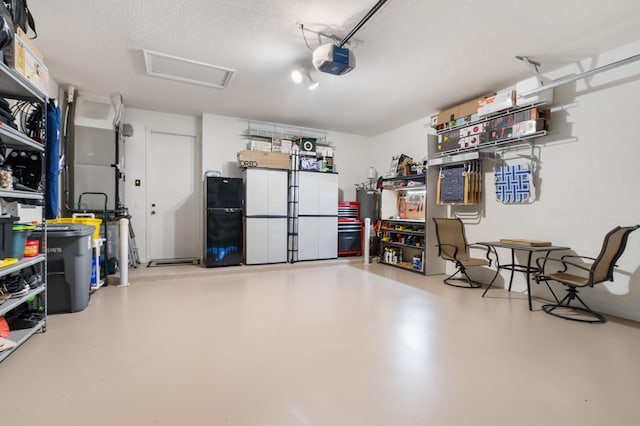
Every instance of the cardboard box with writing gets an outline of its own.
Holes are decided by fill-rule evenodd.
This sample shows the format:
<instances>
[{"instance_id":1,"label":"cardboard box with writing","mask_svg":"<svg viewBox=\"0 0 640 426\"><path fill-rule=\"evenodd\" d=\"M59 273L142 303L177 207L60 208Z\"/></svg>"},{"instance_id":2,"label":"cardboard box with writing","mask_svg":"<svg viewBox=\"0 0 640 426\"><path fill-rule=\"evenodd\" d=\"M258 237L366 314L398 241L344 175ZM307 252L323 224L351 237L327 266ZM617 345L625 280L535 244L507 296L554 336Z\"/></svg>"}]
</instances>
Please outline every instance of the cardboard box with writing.
<instances>
[{"instance_id":1,"label":"cardboard box with writing","mask_svg":"<svg viewBox=\"0 0 640 426\"><path fill-rule=\"evenodd\" d=\"M249 168L254 167L278 169L283 169L287 170L291 167L289 162L290 158L289 154L280 152L271 152L259 151L243 150L238 152L237 156L238 162L238 167L243 168Z\"/></svg>"}]
</instances>

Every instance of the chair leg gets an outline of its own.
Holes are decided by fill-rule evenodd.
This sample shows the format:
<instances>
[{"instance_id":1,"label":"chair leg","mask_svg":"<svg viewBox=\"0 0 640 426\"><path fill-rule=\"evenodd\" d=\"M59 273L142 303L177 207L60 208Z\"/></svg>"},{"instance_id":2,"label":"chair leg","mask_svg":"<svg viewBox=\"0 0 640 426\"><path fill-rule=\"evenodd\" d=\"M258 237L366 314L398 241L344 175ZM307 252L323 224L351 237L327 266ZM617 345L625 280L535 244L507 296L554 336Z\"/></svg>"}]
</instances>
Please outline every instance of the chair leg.
<instances>
[{"instance_id":1,"label":"chair leg","mask_svg":"<svg viewBox=\"0 0 640 426\"><path fill-rule=\"evenodd\" d=\"M582 299L578 295L578 290L574 287L569 287L567 290L567 294L562 300L555 304L546 304L542 306L542 309L549 314L563 319L580 322L591 323L603 323L607 321L602 315L590 309ZM579 311L594 319L583 319L573 316L567 315L573 311ZM583 306L571 306L572 300L576 300ZM558 312L553 312L557 309L562 310L569 310L569 313L565 314Z\"/></svg>"},{"instance_id":2,"label":"chair leg","mask_svg":"<svg viewBox=\"0 0 640 426\"><path fill-rule=\"evenodd\" d=\"M458 269L454 273L443 280L445 284L450 285L455 287L466 288L480 288L481 284L477 282L472 280L468 275L465 270L463 266L458 266ZM467 285L456 284L451 281L458 281L465 282ZM459 274L460 273L465 277L454 278L455 275Z\"/></svg>"},{"instance_id":3,"label":"chair leg","mask_svg":"<svg viewBox=\"0 0 640 426\"><path fill-rule=\"evenodd\" d=\"M485 290L482 295L483 298L492 286L497 278L499 274L500 268L498 268L497 267L496 272L493 278L486 289Z\"/></svg>"}]
</instances>

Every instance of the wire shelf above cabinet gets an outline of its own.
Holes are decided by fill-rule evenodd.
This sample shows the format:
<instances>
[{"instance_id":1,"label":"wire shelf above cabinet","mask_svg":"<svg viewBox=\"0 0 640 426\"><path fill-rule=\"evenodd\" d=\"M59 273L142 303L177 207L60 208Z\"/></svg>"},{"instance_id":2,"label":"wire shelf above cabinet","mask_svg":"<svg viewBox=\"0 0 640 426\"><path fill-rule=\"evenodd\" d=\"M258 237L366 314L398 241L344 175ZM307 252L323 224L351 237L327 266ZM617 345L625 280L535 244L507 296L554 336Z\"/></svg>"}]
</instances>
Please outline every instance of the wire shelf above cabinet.
<instances>
[{"instance_id":1,"label":"wire shelf above cabinet","mask_svg":"<svg viewBox=\"0 0 640 426\"><path fill-rule=\"evenodd\" d=\"M256 121L248 121L248 126L242 136L246 139L252 139L254 138L267 140L271 140L275 138L291 140L295 140L299 138L311 138L316 139L316 146L335 148L333 144L327 140L327 133L320 130L285 125L281 124Z\"/></svg>"}]
</instances>

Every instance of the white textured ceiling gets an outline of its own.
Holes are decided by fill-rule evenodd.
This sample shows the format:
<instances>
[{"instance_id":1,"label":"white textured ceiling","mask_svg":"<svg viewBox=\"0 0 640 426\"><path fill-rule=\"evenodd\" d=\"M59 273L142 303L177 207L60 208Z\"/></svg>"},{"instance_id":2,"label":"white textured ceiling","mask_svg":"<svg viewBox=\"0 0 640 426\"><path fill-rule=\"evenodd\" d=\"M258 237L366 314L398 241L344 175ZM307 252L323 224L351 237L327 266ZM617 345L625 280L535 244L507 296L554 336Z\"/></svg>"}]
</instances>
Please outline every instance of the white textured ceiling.
<instances>
[{"instance_id":1,"label":"white textured ceiling","mask_svg":"<svg viewBox=\"0 0 640 426\"><path fill-rule=\"evenodd\" d=\"M508 85L531 75L531 70L513 56L524 55L542 63L542 72L640 39L640 0L595 1L591 0L390 0L355 36L364 42L354 49L357 69L341 77L312 71L320 86L315 92L293 83L288 75L295 65L311 66L311 55L296 24L300 20L308 27L344 36L377 1L373 0L56 0L29 0L29 5L35 17L39 36L36 40L51 74L61 85L74 84L78 90L103 94L121 93L127 107L194 115L204 112L372 136L410 122L450 105ZM202 87L146 76L142 48L237 70L226 90ZM317 40L310 36L310 42L317 46Z\"/></svg>"}]
</instances>

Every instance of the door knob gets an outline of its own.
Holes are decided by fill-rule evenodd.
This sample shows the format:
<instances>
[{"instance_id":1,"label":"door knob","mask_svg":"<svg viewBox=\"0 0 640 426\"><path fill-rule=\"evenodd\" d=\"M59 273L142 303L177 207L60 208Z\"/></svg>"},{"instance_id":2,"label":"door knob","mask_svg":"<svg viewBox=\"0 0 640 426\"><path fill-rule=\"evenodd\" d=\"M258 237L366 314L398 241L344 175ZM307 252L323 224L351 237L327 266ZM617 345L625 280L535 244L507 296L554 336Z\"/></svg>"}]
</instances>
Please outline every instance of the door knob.
<instances>
[{"instance_id":1,"label":"door knob","mask_svg":"<svg viewBox=\"0 0 640 426\"><path fill-rule=\"evenodd\" d=\"M151 211L151 215L155 215L157 213L155 211Z\"/></svg>"},{"instance_id":2,"label":"door knob","mask_svg":"<svg viewBox=\"0 0 640 426\"><path fill-rule=\"evenodd\" d=\"M150 206L152 207L156 207L156 204L154 203Z\"/></svg>"}]
</instances>

